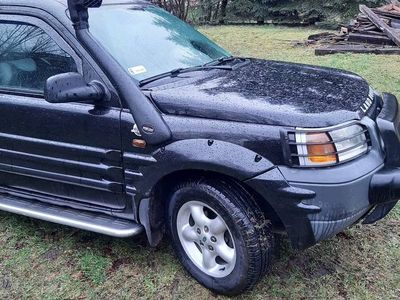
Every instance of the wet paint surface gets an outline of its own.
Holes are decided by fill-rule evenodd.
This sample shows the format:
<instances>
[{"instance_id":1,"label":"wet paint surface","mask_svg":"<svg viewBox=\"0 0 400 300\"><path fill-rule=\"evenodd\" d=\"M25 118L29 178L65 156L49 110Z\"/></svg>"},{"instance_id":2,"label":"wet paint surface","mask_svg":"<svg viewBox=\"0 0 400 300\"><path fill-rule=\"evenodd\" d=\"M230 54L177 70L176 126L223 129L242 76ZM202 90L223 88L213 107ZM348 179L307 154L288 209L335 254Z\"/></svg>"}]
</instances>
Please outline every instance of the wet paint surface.
<instances>
[{"instance_id":1,"label":"wet paint surface","mask_svg":"<svg viewBox=\"0 0 400 300\"><path fill-rule=\"evenodd\" d=\"M312 127L335 125L353 119L359 119L358 109L368 96L369 88L368 83L357 75L339 70L303 65L280 62L251 59L248 63L231 71L213 71L195 72L181 75L177 78L161 82L150 88L153 99L164 112L169 114L184 115L214 119L273 125Z\"/></svg>"}]
</instances>

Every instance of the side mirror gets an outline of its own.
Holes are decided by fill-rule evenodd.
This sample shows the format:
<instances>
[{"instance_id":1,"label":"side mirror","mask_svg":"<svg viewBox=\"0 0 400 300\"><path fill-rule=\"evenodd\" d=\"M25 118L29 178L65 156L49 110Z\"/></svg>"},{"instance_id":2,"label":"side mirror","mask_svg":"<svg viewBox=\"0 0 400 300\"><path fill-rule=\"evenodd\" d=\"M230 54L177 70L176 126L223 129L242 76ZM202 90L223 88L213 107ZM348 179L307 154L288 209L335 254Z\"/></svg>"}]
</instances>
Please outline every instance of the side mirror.
<instances>
[{"instance_id":1,"label":"side mirror","mask_svg":"<svg viewBox=\"0 0 400 300\"><path fill-rule=\"evenodd\" d=\"M44 92L45 100L51 103L62 103L77 102L100 101L105 99L108 93L106 88L100 82L94 81L87 83L80 73L68 73L58 74L47 79Z\"/></svg>"}]
</instances>

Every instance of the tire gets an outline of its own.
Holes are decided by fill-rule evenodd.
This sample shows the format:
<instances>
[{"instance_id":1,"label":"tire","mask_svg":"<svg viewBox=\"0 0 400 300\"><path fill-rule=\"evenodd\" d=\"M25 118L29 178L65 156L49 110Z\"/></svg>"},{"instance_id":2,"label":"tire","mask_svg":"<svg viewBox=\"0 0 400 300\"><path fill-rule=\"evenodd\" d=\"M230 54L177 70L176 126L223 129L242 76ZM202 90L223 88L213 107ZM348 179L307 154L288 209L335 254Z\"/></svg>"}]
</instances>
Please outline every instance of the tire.
<instances>
[{"instance_id":1,"label":"tire","mask_svg":"<svg viewBox=\"0 0 400 300\"><path fill-rule=\"evenodd\" d=\"M274 236L271 232L271 226L262 213L251 195L239 185L228 180L214 180L202 179L195 181L190 181L179 184L173 191L168 204L167 217L168 232L179 260L187 271L204 286L216 293L230 296L237 295L253 287L263 276L269 270L274 249Z\"/></svg>"}]
</instances>

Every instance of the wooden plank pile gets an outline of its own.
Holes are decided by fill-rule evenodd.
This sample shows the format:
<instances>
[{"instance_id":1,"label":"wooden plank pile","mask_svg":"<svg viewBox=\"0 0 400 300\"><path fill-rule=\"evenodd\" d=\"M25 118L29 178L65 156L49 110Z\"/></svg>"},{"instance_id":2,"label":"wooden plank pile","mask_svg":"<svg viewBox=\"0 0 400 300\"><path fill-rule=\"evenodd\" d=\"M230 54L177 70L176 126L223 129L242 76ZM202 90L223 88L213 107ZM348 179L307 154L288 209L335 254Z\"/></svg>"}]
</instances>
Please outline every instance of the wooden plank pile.
<instances>
[{"instance_id":1,"label":"wooden plank pile","mask_svg":"<svg viewBox=\"0 0 400 300\"><path fill-rule=\"evenodd\" d=\"M395 54L400 55L400 2L396 0L392 0L392 3L378 8L370 8L364 5L360 5L360 13L355 21L354 19L348 26L342 28L339 34L323 33L310 36L307 42L309 44L317 44L318 46L315 51L315 55L324 55L338 53L363 53L386 54Z\"/></svg>"}]
</instances>

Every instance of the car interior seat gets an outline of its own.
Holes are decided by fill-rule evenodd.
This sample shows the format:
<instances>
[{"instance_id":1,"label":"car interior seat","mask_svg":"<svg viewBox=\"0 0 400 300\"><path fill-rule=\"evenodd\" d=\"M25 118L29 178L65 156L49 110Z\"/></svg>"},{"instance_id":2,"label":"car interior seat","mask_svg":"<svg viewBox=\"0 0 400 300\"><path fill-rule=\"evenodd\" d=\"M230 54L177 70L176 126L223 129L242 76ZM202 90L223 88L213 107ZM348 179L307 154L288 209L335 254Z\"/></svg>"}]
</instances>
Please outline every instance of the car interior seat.
<instances>
[{"instance_id":1,"label":"car interior seat","mask_svg":"<svg viewBox=\"0 0 400 300\"><path fill-rule=\"evenodd\" d=\"M0 86L9 86L11 82L13 76L12 67L9 63L4 62L0 62Z\"/></svg>"},{"instance_id":2,"label":"car interior seat","mask_svg":"<svg viewBox=\"0 0 400 300\"><path fill-rule=\"evenodd\" d=\"M31 87L29 82L26 77L33 79L38 75L33 73L37 71L37 65L35 61L31 58L24 58L22 59L12 60L5 62L0 62L0 86L27 87ZM27 76L21 77L22 74L31 74Z\"/></svg>"}]
</instances>

